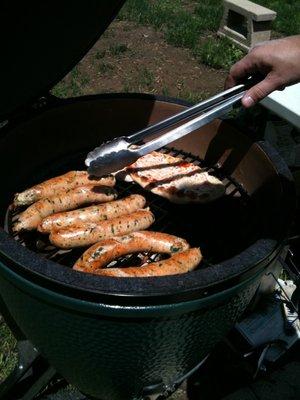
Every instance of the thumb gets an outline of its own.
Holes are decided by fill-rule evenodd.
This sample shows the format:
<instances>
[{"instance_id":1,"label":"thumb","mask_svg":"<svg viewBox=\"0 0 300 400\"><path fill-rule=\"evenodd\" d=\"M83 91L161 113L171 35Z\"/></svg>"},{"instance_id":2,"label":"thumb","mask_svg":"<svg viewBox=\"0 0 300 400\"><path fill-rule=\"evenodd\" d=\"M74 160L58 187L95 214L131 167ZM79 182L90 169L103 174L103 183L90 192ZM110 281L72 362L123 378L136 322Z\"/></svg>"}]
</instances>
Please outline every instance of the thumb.
<instances>
[{"instance_id":1,"label":"thumb","mask_svg":"<svg viewBox=\"0 0 300 400\"><path fill-rule=\"evenodd\" d=\"M275 90L282 88L281 82L277 79L276 78L269 75L265 78L265 79L254 86L248 90L242 99L242 103L244 107L248 108L254 105Z\"/></svg>"}]
</instances>

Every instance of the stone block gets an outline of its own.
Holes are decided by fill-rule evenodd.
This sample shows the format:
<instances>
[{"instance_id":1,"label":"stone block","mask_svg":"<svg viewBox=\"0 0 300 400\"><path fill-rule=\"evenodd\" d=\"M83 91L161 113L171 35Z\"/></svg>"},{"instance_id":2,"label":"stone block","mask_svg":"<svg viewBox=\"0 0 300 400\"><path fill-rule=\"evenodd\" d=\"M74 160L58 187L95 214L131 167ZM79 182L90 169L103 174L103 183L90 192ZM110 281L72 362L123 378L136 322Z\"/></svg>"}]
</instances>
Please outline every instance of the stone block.
<instances>
[{"instance_id":1,"label":"stone block","mask_svg":"<svg viewBox=\"0 0 300 400\"><path fill-rule=\"evenodd\" d=\"M242 49L247 51L256 44L260 42L269 40L271 35L271 23L276 17L276 12L247 0L224 0L223 3L224 8L223 15L218 33L219 36L226 36Z\"/></svg>"}]
</instances>

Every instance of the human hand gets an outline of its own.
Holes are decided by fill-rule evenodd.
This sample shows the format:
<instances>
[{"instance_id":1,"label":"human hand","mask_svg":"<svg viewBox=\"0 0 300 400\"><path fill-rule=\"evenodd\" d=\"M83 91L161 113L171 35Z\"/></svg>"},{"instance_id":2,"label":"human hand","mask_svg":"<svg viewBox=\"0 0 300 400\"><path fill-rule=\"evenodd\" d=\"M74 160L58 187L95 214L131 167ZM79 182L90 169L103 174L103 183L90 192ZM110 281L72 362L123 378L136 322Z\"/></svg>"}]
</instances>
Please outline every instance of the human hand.
<instances>
[{"instance_id":1,"label":"human hand","mask_svg":"<svg viewBox=\"0 0 300 400\"><path fill-rule=\"evenodd\" d=\"M232 66L225 82L225 88L229 88L238 84L240 80L252 74L258 73L265 77L262 81L255 85L247 91L242 100L243 106L247 108L252 106L275 90L283 90L285 87L295 83L300 82L300 35L285 38L262 43L252 48L248 54L242 59Z\"/></svg>"}]
</instances>

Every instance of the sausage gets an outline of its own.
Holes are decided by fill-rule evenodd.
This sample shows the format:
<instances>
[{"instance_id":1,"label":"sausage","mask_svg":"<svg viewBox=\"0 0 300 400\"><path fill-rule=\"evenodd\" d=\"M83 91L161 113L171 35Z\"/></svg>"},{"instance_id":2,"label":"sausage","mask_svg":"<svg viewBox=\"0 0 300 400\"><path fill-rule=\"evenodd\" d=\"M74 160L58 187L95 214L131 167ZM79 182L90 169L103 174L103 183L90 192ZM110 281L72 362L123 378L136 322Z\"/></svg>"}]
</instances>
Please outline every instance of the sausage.
<instances>
[{"instance_id":1,"label":"sausage","mask_svg":"<svg viewBox=\"0 0 300 400\"><path fill-rule=\"evenodd\" d=\"M94 185L115 186L115 179L113 176L101 177L103 178L92 177L85 171L71 171L67 173L53 178L52 178L34 186L20 193L16 193L13 204L15 207L18 206L28 205L47 197L82 186L90 185Z\"/></svg>"},{"instance_id":2,"label":"sausage","mask_svg":"<svg viewBox=\"0 0 300 400\"><path fill-rule=\"evenodd\" d=\"M59 213L51 215L44 219L38 227L38 231L45 233L49 232L52 230L57 230L74 226L86 222L97 222L128 214L143 208L146 202L145 198L141 195L135 194L122 199L107 203L88 207L77 210Z\"/></svg>"},{"instance_id":3,"label":"sausage","mask_svg":"<svg viewBox=\"0 0 300 400\"><path fill-rule=\"evenodd\" d=\"M113 188L104 186L82 186L59 194L42 199L33 204L20 214L13 228L15 232L23 230L35 230L41 222L43 218L60 211L73 209L86 204L110 201L117 197L117 193Z\"/></svg>"},{"instance_id":4,"label":"sausage","mask_svg":"<svg viewBox=\"0 0 300 400\"><path fill-rule=\"evenodd\" d=\"M98 275L116 277L126 277L130 278L135 277L143 277L160 276L180 274L188 272L195 269L198 265L202 259L202 255L199 248L191 248L174 254L168 259L148 264L138 267L118 268L98 269L92 272Z\"/></svg>"},{"instance_id":5,"label":"sausage","mask_svg":"<svg viewBox=\"0 0 300 400\"><path fill-rule=\"evenodd\" d=\"M94 245L84 252L82 256L76 262L73 267L73 269L87 272L91 272L97 269L102 268L118 257L133 253L147 251L158 253L174 254L189 248L189 244L183 239L169 234L150 231L141 231L137 232L134 232L128 235L116 237L110 239L102 240Z\"/></svg>"},{"instance_id":6,"label":"sausage","mask_svg":"<svg viewBox=\"0 0 300 400\"><path fill-rule=\"evenodd\" d=\"M147 209L139 210L133 213L103 221L96 223L85 223L77 226L56 231L52 231L49 238L52 244L61 248L67 249L75 247L88 246L93 244L101 240L113 237L119 235L124 235L136 231L147 229L154 221L154 215Z\"/></svg>"}]
</instances>

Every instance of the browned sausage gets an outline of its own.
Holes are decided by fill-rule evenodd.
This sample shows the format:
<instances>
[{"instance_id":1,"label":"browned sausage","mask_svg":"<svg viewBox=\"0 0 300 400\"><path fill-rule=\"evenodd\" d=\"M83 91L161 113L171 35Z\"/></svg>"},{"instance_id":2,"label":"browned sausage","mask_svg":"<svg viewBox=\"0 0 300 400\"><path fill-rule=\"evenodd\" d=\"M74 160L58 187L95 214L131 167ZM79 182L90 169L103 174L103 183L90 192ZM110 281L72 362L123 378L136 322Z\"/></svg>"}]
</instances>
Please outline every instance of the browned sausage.
<instances>
[{"instance_id":1,"label":"browned sausage","mask_svg":"<svg viewBox=\"0 0 300 400\"><path fill-rule=\"evenodd\" d=\"M15 195L14 202L14 206L28 205L33 203L44 198L82 186L90 185L94 185L115 186L115 179L113 176L109 176L100 178L92 177L85 171L71 171L63 175L52 178L34 186L22 192Z\"/></svg>"},{"instance_id":2,"label":"browned sausage","mask_svg":"<svg viewBox=\"0 0 300 400\"><path fill-rule=\"evenodd\" d=\"M90 272L103 267L118 257L128 254L139 252L148 251L158 253L174 254L189 248L188 244L185 240L175 236L160 232L146 231L142 231L138 232L134 232L128 235L115 237L110 239L102 240L86 250L73 266L74 269L83 271Z\"/></svg>"},{"instance_id":3,"label":"browned sausage","mask_svg":"<svg viewBox=\"0 0 300 400\"><path fill-rule=\"evenodd\" d=\"M111 238L112 236L123 235L136 231L147 229L154 221L154 216L148 209L136 211L136 212L96 223L86 223L76 227L73 227L51 232L50 237L50 241L56 246L62 248L71 248L91 245L103 239Z\"/></svg>"},{"instance_id":4,"label":"browned sausage","mask_svg":"<svg viewBox=\"0 0 300 400\"><path fill-rule=\"evenodd\" d=\"M60 211L73 209L86 204L105 202L113 200L117 197L117 193L112 187L98 186L82 186L59 194L42 199L28 207L24 212L20 214L13 228L13 230L17 232L23 230L31 230L36 229L39 224L41 223L42 219L52 214Z\"/></svg>"},{"instance_id":5,"label":"browned sausage","mask_svg":"<svg viewBox=\"0 0 300 400\"><path fill-rule=\"evenodd\" d=\"M98 205L88 207L72 211L53 214L45 218L38 227L39 231L44 233L69 227L88 222L97 222L128 214L143 208L145 205L146 201L144 197L138 194L134 194L122 199Z\"/></svg>"},{"instance_id":6,"label":"browned sausage","mask_svg":"<svg viewBox=\"0 0 300 400\"><path fill-rule=\"evenodd\" d=\"M180 274L188 272L196 268L200 262L202 258L202 256L199 248L190 248L192 249L185 250L181 252L176 253L169 258L161 261L155 262L138 267L118 268L98 269L92 272L98 275L116 277L143 277L160 276Z\"/></svg>"}]
</instances>

